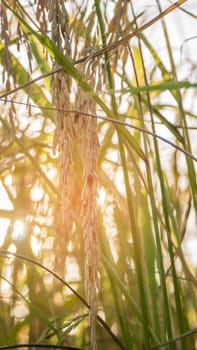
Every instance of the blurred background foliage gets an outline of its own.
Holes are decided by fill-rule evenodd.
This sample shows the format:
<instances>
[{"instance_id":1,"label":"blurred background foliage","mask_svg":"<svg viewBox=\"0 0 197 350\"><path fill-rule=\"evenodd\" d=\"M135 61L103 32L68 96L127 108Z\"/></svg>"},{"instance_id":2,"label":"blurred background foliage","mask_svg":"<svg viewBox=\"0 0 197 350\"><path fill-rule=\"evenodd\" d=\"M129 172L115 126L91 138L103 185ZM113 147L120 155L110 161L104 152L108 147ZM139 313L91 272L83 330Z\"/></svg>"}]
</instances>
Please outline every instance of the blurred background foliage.
<instances>
[{"instance_id":1,"label":"blurred background foliage","mask_svg":"<svg viewBox=\"0 0 197 350\"><path fill-rule=\"evenodd\" d=\"M196 295L196 212L197 206L196 161L197 148L196 139L196 90L191 87L196 82L197 70L195 54L196 46L196 5L194 1L187 2L183 6L157 22L122 46L94 59L96 78L99 82L97 94L110 111L109 115L97 104L97 116L114 118L114 122L98 119L99 152L98 157L98 235L101 248L101 289L98 295L98 314L105 322L97 321L97 349L149 349L177 336L188 332L188 336L170 344L165 349L197 349L195 341L197 300ZM89 343L88 314L84 291L84 255L83 232L78 221L77 188L75 195L75 235L68 237L65 233L60 220L61 190L58 179L58 151L55 156L52 151L52 144L55 127L54 107L51 102L50 77L46 76L32 84L5 95L10 90L52 70L52 61L44 46L46 37L51 37L51 28L49 18L50 1L22 1L1 1L1 32L0 55L1 60L0 145L0 345L27 343L42 343L87 348ZM76 1L64 1L69 17L71 48L71 56L74 61L118 40L140 27L161 12L171 2L155 0L150 3L135 1ZM37 33L42 33L44 39L39 42L35 35L30 35L8 6L21 16ZM72 105L74 110L79 86L73 81ZM147 88L139 93L131 89L141 86L153 86L160 85L156 90ZM173 144L168 144L151 135L147 131L161 136ZM178 82L187 81L187 87L179 89ZM78 294L73 293L62 281L66 281ZM59 276L59 280L41 265L49 269ZM123 124L119 129L116 124L116 119ZM166 82L172 84L168 88Z\"/></svg>"}]
</instances>

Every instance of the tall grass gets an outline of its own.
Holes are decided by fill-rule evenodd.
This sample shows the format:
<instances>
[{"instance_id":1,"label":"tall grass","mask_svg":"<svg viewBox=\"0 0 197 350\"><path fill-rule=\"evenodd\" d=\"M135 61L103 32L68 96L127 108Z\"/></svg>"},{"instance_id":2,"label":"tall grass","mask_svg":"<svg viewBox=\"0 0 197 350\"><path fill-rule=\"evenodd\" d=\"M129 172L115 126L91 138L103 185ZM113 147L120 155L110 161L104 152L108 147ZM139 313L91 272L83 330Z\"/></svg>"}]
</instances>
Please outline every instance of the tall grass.
<instances>
[{"instance_id":1,"label":"tall grass","mask_svg":"<svg viewBox=\"0 0 197 350\"><path fill-rule=\"evenodd\" d=\"M194 31L176 49L171 26L170 16L180 24L194 23L196 17L186 1L179 1L169 6L157 0L153 3L153 7L140 7L138 2L85 1L79 6L77 1L57 3L58 31L51 24L53 2L36 0L34 5L2 0L1 12L2 24L2 37L0 45L2 83L0 92L1 108L0 160L1 182L1 249L0 348L29 347L53 347L69 349L176 349L189 350L197 348L195 341L197 309L195 259L188 254L189 241L195 244L197 199L195 134L196 130L196 64L184 48L188 45L194 50L196 42ZM56 126L55 142L60 154L52 154L52 143ZM55 99L51 100L50 75L53 89L55 80ZM95 134L95 118L97 122L98 147ZM98 185L98 196L93 195ZM62 173L61 164L66 165Z\"/></svg>"}]
</instances>

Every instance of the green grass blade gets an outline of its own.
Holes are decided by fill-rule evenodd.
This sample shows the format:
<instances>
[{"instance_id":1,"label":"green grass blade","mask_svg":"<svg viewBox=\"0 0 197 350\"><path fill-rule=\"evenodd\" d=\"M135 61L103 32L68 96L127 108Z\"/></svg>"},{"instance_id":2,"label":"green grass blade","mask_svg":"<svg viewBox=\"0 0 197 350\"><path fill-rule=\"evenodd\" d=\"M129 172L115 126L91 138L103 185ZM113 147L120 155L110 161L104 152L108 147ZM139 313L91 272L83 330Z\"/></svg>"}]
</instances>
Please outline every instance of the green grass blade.
<instances>
[{"instance_id":1,"label":"green grass blade","mask_svg":"<svg viewBox=\"0 0 197 350\"><path fill-rule=\"evenodd\" d=\"M14 140L20 147L23 152L33 165L45 182L47 184L54 194L56 194L59 199L61 198L61 197L57 189L47 176L45 173L39 165L36 160L31 154L25 144L15 135L13 135L14 139ZM11 133L11 130L8 124L4 119L0 117L0 120L3 125L8 132Z\"/></svg>"}]
</instances>

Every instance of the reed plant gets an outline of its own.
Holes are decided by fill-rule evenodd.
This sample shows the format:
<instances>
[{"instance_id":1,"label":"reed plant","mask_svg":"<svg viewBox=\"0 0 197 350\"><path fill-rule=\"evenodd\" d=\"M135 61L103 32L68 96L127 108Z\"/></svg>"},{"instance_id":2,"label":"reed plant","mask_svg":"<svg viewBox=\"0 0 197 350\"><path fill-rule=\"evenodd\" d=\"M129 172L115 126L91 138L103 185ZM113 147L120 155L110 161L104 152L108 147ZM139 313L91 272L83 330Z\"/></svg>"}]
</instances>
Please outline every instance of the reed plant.
<instances>
[{"instance_id":1,"label":"reed plant","mask_svg":"<svg viewBox=\"0 0 197 350\"><path fill-rule=\"evenodd\" d=\"M23 348L101 349L144 350L163 349L192 350L197 348L196 336L197 304L196 258L191 249L196 243L197 182L196 177L197 148L195 140L196 124L196 63L192 52L197 42L195 33L196 19L195 11L187 0L172 2L156 0L147 5L138 1L101 1L97 0L69 1L35 0L33 4L29 1L1 0L1 36L0 49L2 81L0 87L0 155L0 249L1 262L0 273L0 349ZM175 35L182 35L181 27L190 26L189 36L183 37L177 48ZM173 33L172 18L180 27Z\"/></svg>"}]
</instances>

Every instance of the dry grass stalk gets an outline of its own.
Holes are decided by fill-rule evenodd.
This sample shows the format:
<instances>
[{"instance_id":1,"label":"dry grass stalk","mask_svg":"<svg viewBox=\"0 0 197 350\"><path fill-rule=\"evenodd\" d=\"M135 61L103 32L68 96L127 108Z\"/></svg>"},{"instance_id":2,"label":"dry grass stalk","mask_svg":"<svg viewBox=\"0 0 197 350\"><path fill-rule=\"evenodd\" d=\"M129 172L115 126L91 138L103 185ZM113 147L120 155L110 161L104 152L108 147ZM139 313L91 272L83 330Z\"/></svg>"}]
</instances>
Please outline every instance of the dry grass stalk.
<instances>
[{"instance_id":1,"label":"dry grass stalk","mask_svg":"<svg viewBox=\"0 0 197 350\"><path fill-rule=\"evenodd\" d=\"M97 192L97 152L98 148L97 127L97 122L95 118L84 118L83 116L79 117L80 123L83 123L83 135L81 132L79 127L79 131L81 135L80 143L81 151L81 155L83 163L83 182L82 199L81 214L85 244L85 287L88 303L90 307L89 322L90 326L92 350L96 350L96 329L97 299L97 291L100 287L99 282L99 271L100 255L99 244L97 234L97 210L96 206ZM80 91L79 105L76 108L86 113L96 114L96 105L92 98L85 95L83 91ZM96 63L90 63L86 66L85 77L91 86L95 88L95 69Z\"/></svg>"},{"instance_id":2,"label":"dry grass stalk","mask_svg":"<svg viewBox=\"0 0 197 350\"><path fill-rule=\"evenodd\" d=\"M90 307L90 316L91 342L92 349L96 350L96 336L95 331L96 327L95 323L96 319L97 307L96 294L99 287L99 262L100 258L98 240L96 232L97 226L96 202L97 194L97 156L98 142L96 129L97 127L96 119L88 117L86 118L78 113L74 115L57 110L56 115L56 129L54 139L53 149L59 148L60 154L60 179L62 191L62 225L64 226L65 234L68 239L73 229L73 221L75 213L74 203L75 179L74 152L77 152L84 172L81 174L83 186L82 191L77 200L81 202L81 216L85 245L85 287L88 303ZM69 37L68 16L65 8L62 2L51 2L50 15L50 19L52 22L52 38L59 48L70 57L70 46ZM68 74L61 72L56 75L52 80L52 92L54 105L60 109L70 110L70 97L72 81ZM92 98L87 96L80 87L76 94L75 109L84 112L96 114L96 107ZM85 68L81 65L81 73L91 86L95 88L95 63L88 63Z\"/></svg>"},{"instance_id":3,"label":"dry grass stalk","mask_svg":"<svg viewBox=\"0 0 197 350\"><path fill-rule=\"evenodd\" d=\"M15 83L16 78L14 73L13 70L11 55L9 50L10 40L9 26L9 22L5 5L1 3L0 10L0 16L1 24L0 29L1 27L0 34L0 38L4 45L4 51L2 63L3 63L3 82L5 82L6 89L8 92L11 88L10 83L10 77L12 76Z\"/></svg>"},{"instance_id":4,"label":"dry grass stalk","mask_svg":"<svg viewBox=\"0 0 197 350\"><path fill-rule=\"evenodd\" d=\"M37 22L39 23L39 26L42 33L47 33L48 27L48 20L47 11L49 10L50 6L50 2L47 0L34 0L34 1L36 8L35 14Z\"/></svg>"},{"instance_id":5,"label":"dry grass stalk","mask_svg":"<svg viewBox=\"0 0 197 350\"><path fill-rule=\"evenodd\" d=\"M73 223L72 202L73 176L73 162L72 158L73 148L72 141L73 143L73 135L72 118L73 117L62 111L56 111L56 129L53 144L53 151L55 152L56 146L60 152L60 162L59 166L60 170L60 185L62 189L62 218L61 223L64 227L67 236L71 232ZM70 53L70 45L68 33L66 26L69 23L65 23L62 27L62 21L68 18L67 12L65 7L63 4L51 1L51 5L49 13L49 18L52 23L52 39L61 51L66 52L69 57ZM53 76L51 84L53 103L58 109L69 109L70 103L71 79L68 74L64 72L60 72Z\"/></svg>"},{"instance_id":6,"label":"dry grass stalk","mask_svg":"<svg viewBox=\"0 0 197 350\"><path fill-rule=\"evenodd\" d=\"M91 342L93 349L96 349L95 323L97 310L97 301L96 292L99 287L99 260L100 262L99 245L97 235L97 218L96 207L97 185L97 176L96 172L97 158L97 150L98 144L96 132L96 126L95 119L90 119L88 122L88 130L87 155L86 160L87 158L86 166L84 169L84 176L83 174L84 186L82 196L82 210L81 214L83 219L83 224L85 244L85 286L89 307L90 305L90 318L91 338Z\"/></svg>"}]
</instances>

